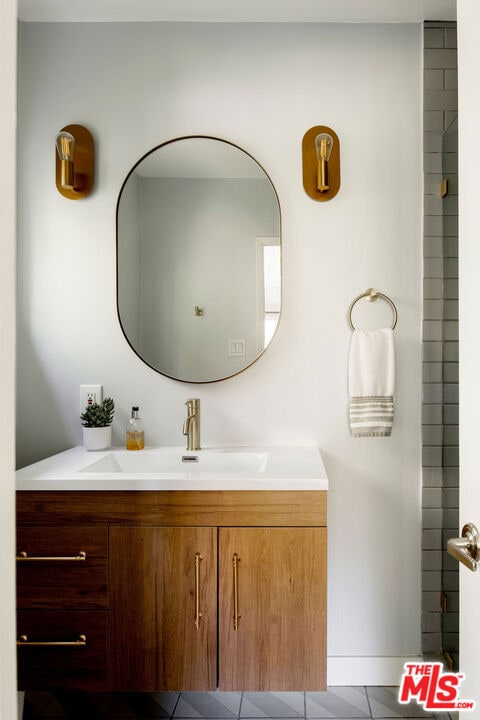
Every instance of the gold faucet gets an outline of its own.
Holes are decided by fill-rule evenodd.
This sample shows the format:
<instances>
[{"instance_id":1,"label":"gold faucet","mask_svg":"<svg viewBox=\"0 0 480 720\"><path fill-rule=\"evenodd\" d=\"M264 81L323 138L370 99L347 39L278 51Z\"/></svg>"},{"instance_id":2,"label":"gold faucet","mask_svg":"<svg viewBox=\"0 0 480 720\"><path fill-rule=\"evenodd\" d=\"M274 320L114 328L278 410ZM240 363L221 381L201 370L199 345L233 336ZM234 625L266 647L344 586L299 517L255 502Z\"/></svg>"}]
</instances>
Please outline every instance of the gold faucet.
<instances>
[{"instance_id":1,"label":"gold faucet","mask_svg":"<svg viewBox=\"0 0 480 720\"><path fill-rule=\"evenodd\" d=\"M187 436L187 451L193 451L200 450L200 399L188 399L185 404L187 407L187 417L183 426L183 434Z\"/></svg>"}]
</instances>

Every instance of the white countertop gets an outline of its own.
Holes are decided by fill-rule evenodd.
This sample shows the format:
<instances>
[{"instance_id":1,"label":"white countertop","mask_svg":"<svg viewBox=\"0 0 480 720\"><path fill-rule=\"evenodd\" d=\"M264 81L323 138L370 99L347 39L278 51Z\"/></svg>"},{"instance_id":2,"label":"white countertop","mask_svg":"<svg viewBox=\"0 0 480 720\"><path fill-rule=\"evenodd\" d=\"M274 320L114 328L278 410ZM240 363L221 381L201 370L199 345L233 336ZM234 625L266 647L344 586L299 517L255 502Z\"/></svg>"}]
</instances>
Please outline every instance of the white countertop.
<instances>
[{"instance_id":1,"label":"white countertop","mask_svg":"<svg viewBox=\"0 0 480 720\"><path fill-rule=\"evenodd\" d=\"M328 490L328 480L319 447L292 446L270 447L251 447L208 448L190 453L180 447L145 448L141 451L130 451L115 447L103 451L91 452L82 447L76 447L18 470L16 474L16 488L23 491L46 490L86 490L90 491L121 490L273 490Z\"/></svg>"}]
</instances>

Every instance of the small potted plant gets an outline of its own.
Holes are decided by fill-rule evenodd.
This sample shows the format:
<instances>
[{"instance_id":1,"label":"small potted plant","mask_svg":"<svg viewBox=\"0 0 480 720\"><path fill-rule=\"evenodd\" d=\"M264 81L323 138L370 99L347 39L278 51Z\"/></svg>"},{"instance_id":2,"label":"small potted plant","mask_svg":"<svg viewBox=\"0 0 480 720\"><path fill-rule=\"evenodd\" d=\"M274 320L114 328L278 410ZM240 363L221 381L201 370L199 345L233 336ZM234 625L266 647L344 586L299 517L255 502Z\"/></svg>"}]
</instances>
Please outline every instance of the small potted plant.
<instances>
[{"instance_id":1,"label":"small potted plant","mask_svg":"<svg viewBox=\"0 0 480 720\"><path fill-rule=\"evenodd\" d=\"M80 416L83 428L83 442L86 449L92 451L102 450L108 448L111 444L111 425L113 420L114 410L114 400L109 397L104 399L101 404L95 403L86 406L85 410Z\"/></svg>"}]
</instances>

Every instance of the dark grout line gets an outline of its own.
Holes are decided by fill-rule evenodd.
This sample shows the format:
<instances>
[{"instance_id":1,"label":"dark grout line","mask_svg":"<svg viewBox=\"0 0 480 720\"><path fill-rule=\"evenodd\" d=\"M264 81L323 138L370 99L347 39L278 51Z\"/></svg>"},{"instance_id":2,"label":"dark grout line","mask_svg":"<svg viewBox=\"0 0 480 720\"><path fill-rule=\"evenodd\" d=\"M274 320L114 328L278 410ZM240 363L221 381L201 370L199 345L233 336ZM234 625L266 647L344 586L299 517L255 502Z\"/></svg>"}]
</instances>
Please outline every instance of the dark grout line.
<instances>
[{"instance_id":1,"label":"dark grout line","mask_svg":"<svg viewBox=\"0 0 480 720\"><path fill-rule=\"evenodd\" d=\"M373 712L371 707L370 700L368 692L367 686L362 686L364 689L370 715L370 718L373 718Z\"/></svg>"},{"instance_id":2,"label":"dark grout line","mask_svg":"<svg viewBox=\"0 0 480 720\"><path fill-rule=\"evenodd\" d=\"M174 717L175 713L176 710L180 700L181 694L181 692L178 692L177 698L173 709L170 715L171 720Z\"/></svg>"},{"instance_id":3,"label":"dark grout line","mask_svg":"<svg viewBox=\"0 0 480 720\"><path fill-rule=\"evenodd\" d=\"M240 720L241 716L242 707L243 703L243 698L244 694L242 690L241 694L239 706L238 715L238 720Z\"/></svg>"}]
</instances>

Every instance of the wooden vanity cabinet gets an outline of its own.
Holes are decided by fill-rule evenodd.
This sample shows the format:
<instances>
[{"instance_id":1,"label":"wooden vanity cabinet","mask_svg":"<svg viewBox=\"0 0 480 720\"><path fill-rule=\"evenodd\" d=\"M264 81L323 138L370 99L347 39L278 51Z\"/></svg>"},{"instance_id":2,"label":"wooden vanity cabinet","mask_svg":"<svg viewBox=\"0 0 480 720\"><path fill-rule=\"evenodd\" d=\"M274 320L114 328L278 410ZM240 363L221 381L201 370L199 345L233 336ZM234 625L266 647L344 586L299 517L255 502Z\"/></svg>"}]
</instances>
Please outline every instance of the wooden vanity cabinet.
<instances>
[{"instance_id":1,"label":"wooden vanity cabinet","mask_svg":"<svg viewBox=\"0 0 480 720\"><path fill-rule=\"evenodd\" d=\"M324 690L326 686L326 491L202 491L58 492L17 492L19 537L26 532L47 536L60 527L67 544L69 531L76 534L82 527L92 539L97 532L108 540L108 595L92 587L88 592L71 576L71 586L59 579L57 598L44 590L55 588L55 568L48 568L47 562L36 565L34 584L20 578L18 588L18 608L27 606L31 622L43 623L71 610L79 613L83 597L86 617L103 616L107 627L100 643L96 634L87 634L86 647L69 649L78 664L82 650L94 649L94 657L82 668L74 668L78 679L73 686L61 669L64 653L45 648L19 647L19 675L21 688L58 686L126 691L195 690Z\"/></svg>"}]
</instances>

